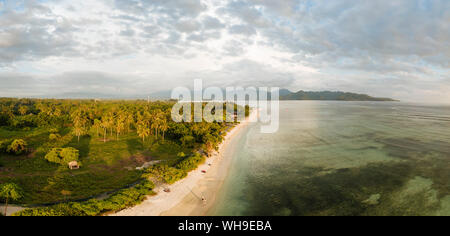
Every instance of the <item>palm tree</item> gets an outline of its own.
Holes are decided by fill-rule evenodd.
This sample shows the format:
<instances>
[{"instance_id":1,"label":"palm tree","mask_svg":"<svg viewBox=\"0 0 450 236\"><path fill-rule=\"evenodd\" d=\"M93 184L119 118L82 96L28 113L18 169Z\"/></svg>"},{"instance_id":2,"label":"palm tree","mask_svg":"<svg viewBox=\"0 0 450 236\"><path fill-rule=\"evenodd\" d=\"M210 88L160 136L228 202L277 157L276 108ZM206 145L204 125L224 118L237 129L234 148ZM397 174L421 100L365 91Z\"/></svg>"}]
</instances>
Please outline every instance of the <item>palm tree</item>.
<instances>
[{"instance_id":1,"label":"palm tree","mask_svg":"<svg viewBox=\"0 0 450 236\"><path fill-rule=\"evenodd\" d=\"M111 112L107 114L107 122L109 129L110 127L111 136L113 136L113 130L114 126L113 128L115 122L114 121L114 114L115 113Z\"/></svg>"},{"instance_id":2,"label":"palm tree","mask_svg":"<svg viewBox=\"0 0 450 236\"><path fill-rule=\"evenodd\" d=\"M119 136L121 132L125 129L126 117L124 113L120 113L117 118L116 120L115 129L116 127L117 140L119 140Z\"/></svg>"},{"instance_id":3,"label":"palm tree","mask_svg":"<svg viewBox=\"0 0 450 236\"><path fill-rule=\"evenodd\" d=\"M85 121L81 120L77 120L75 121L74 122L74 130L73 130L75 134L78 138L78 142L80 142L80 137L86 133L86 126Z\"/></svg>"},{"instance_id":4,"label":"palm tree","mask_svg":"<svg viewBox=\"0 0 450 236\"><path fill-rule=\"evenodd\" d=\"M103 118L102 116L101 122L100 124L104 131L104 141L106 144L106 140L107 130L109 126L109 122L107 117L105 115Z\"/></svg>"},{"instance_id":5,"label":"palm tree","mask_svg":"<svg viewBox=\"0 0 450 236\"><path fill-rule=\"evenodd\" d=\"M134 123L134 119L133 114L129 113L126 117L127 131L129 134L130 130L130 126Z\"/></svg>"},{"instance_id":6,"label":"palm tree","mask_svg":"<svg viewBox=\"0 0 450 236\"><path fill-rule=\"evenodd\" d=\"M100 131L99 131L102 126L101 125L101 121L97 119L95 119L94 122L94 126L92 126L96 129L97 137L101 136L100 135Z\"/></svg>"},{"instance_id":7,"label":"palm tree","mask_svg":"<svg viewBox=\"0 0 450 236\"><path fill-rule=\"evenodd\" d=\"M0 186L0 197L5 199L5 201L6 201L4 214L6 217L7 213L8 203L10 199L14 201L16 201L22 198L23 196L21 188L17 185L13 183L7 183Z\"/></svg>"},{"instance_id":8,"label":"palm tree","mask_svg":"<svg viewBox=\"0 0 450 236\"><path fill-rule=\"evenodd\" d=\"M73 129L74 134L78 137L78 143L80 140L80 136L86 134L89 129L91 122L88 118L89 114L86 112L85 108L79 108L71 114L74 130Z\"/></svg>"},{"instance_id":9,"label":"palm tree","mask_svg":"<svg viewBox=\"0 0 450 236\"><path fill-rule=\"evenodd\" d=\"M140 121L145 123L145 126L146 124L149 128L151 126L152 116L148 111L145 111L143 115L142 114L141 119Z\"/></svg>"},{"instance_id":10,"label":"palm tree","mask_svg":"<svg viewBox=\"0 0 450 236\"><path fill-rule=\"evenodd\" d=\"M162 123L163 117L164 119L163 115L164 115L162 111L158 109L157 110L156 109L152 115L151 119L152 121L151 128L155 130L156 140L158 137L158 132Z\"/></svg>"},{"instance_id":11,"label":"palm tree","mask_svg":"<svg viewBox=\"0 0 450 236\"><path fill-rule=\"evenodd\" d=\"M26 115L28 111L28 107L24 106L20 106L19 108L19 112L22 116Z\"/></svg>"},{"instance_id":12,"label":"palm tree","mask_svg":"<svg viewBox=\"0 0 450 236\"><path fill-rule=\"evenodd\" d=\"M155 136L157 140L158 138L158 132L160 121L158 117L154 117L153 122L152 120L151 128L155 130Z\"/></svg>"},{"instance_id":13,"label":"palm tree","mask_svg":"<svg viewBox=\"0 0 450 236\"><path fill-rule=\"evenodd\" d=\"M166 119L162 119L161 121L160 128L163 133L163 140L165 140L165 133L168 129L169 128L168 123Z\"/></svg>"},{"instance_id":14,"label":"palm tree","mask_svg":"<svg viewBox=\"0 0 450 236\"><path fill-rule=\"evenodd\" d=\"M138 124L137 128L137 132L140 138L141 137L143 141L143 143L145 142L145 138L149 136L150 134L150 130L147 125L146 125L142 123Z\"/></svg>"}]
</instances>

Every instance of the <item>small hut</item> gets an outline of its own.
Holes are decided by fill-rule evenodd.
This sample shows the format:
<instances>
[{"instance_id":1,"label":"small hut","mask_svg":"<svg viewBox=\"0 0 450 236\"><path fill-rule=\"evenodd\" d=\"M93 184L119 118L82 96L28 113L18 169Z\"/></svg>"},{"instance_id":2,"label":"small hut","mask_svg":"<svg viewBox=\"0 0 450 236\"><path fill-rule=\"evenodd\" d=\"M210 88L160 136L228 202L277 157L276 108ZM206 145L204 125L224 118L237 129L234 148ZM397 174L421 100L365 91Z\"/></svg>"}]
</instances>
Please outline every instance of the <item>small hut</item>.
<instances>
[{"instance_id":1,"label":"small hut","mask_svg":"<svg viewBox=\"0 0 450 236\"><path fill-rule=\"evenodd\" d=\"M80 168L80 167L77 161L73 161L68 164L69 168L69 169L74 170L76 170Z\"/></svg>"}]
</instances>

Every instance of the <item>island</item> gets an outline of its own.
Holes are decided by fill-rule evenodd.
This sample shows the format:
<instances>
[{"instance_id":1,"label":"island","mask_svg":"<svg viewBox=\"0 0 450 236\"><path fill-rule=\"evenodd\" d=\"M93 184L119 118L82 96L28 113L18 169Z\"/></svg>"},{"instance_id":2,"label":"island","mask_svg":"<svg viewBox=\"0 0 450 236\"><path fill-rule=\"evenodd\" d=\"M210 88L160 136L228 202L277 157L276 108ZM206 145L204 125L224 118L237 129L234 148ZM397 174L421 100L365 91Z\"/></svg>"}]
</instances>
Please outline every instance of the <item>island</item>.
<instances>
[{"instance_id":1,"label":"island","mask_svg":"<svg viewBox=\"0 0 450 236\"><path fill-rule=\"evenodd\" d=\"M280 92L280 100L310 100L333 101L392 101L398 101L390 98L382 98L374 97L364 94L351 93L347 92L335 91L317 91L319 92L311 91L304 91L292 92L286 89L282 89Z\"/></svg>"}]
</instances>

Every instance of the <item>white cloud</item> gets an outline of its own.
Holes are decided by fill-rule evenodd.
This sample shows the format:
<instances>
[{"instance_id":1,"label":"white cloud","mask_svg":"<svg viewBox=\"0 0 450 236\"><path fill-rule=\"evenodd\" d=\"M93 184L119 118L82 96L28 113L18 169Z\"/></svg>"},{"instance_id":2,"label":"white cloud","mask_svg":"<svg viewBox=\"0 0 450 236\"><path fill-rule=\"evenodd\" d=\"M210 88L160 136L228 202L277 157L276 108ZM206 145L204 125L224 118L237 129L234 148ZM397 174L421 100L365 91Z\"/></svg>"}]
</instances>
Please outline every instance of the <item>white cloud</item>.
<instances>
[{"instance_id":1,"label":"white cloud","mask_svg":"<svg viewBox=\"0 0 450 236\"><path fill-rule=\"evenodd\" d=\"M101 88L107 93L134 94L146 93L188 83L197 76L216 84L233 84L236 78L245 84L276 85L294 89L329 90L340 90L368 93L375 96L384 96L407 100L428 101L448 99L450 60L450 2L446 0L427 1L423 0L373 1L340 0L334 1L278 0L107 0L85 1L51 0L43 2L35 1L6 1L0 7L0 94L10 96L38 95L55 92L52 86L59 85L58 90L70 92L91 91ZM11 78L17 78L18 83L11 82ZM71 82L70 86L62 81Z\"/></svg>"}]
</instances>

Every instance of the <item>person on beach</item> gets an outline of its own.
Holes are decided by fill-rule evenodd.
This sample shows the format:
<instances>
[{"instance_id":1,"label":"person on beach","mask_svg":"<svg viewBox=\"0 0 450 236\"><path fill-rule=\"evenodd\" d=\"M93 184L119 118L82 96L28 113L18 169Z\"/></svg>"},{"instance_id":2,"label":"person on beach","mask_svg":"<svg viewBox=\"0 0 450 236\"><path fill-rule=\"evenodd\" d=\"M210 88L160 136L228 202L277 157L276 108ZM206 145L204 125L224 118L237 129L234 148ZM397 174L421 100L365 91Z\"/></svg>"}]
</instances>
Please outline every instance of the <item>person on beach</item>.
<instances>
[{"instance_id":1,"label":"person on beach","mask_svg":"<svg viewBox=\"0 0 450 236\"><path fill-rule=\"evenodd\" d=\"M204 203L206 206L206 199L203 195L202 198L203 205Z\"/></svg>"}]
</instances>

